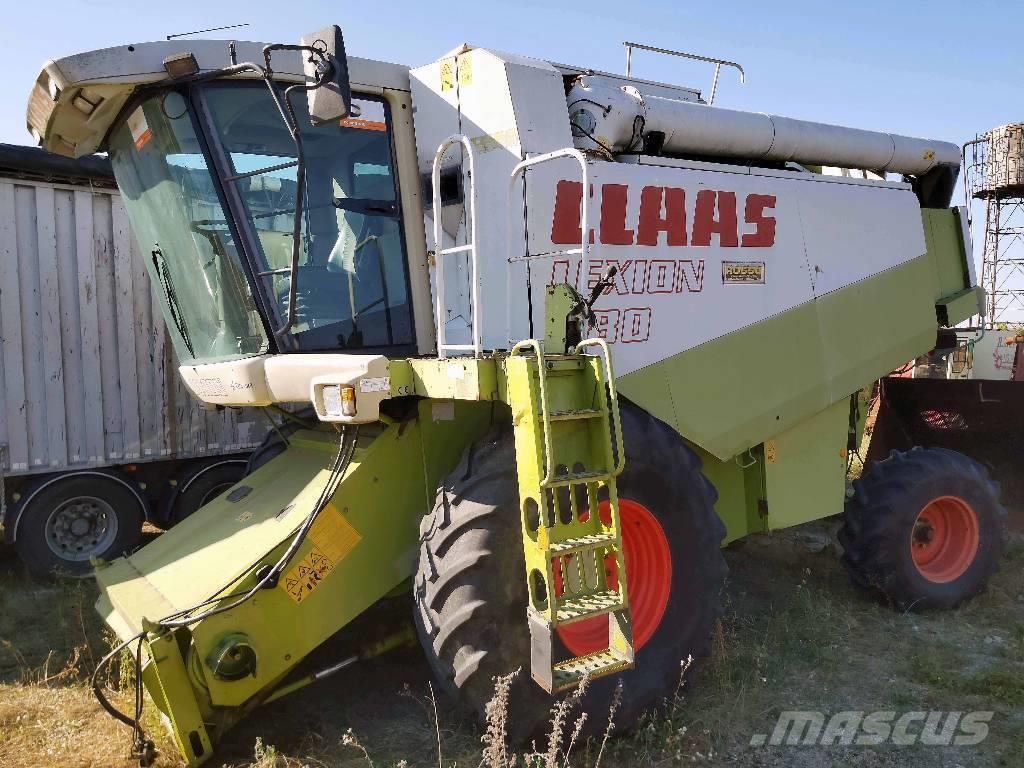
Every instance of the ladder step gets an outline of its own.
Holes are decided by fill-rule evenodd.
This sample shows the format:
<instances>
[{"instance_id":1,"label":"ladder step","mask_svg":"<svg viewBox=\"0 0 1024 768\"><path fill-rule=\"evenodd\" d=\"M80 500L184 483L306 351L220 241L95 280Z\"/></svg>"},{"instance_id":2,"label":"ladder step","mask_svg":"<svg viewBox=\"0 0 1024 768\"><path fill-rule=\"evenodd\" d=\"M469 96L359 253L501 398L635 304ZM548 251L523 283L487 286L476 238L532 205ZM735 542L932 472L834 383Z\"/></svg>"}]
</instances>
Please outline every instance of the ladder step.
<instances>
[{"instance_id":1,"label":"ladder step","mask_svg":"<svg viewBox=\"0 0 1024 768\"><path fill-rule=\"evenodd\" d=\"M586 677L591 680L630 669L633 665L631 661L608 649L607 649L554 665L553 670L553 689L550 693L557 693L575 687Z\"/></svg>"},{"instance_id":2,"label":"ladder step","mask_svg":"<svg viewBox=\"0 0 1024 768\"><path fill-rule=\"evenodd\" d=\"M555 625L563 625L610 613L624 608L622 596L618 591L601 591L582 596L563 599L557 599L557 605Z\"/></svg>"},{"instance_id":3,"label":"ladder step","mask_svg":"<svg viewBox=\"0 0 1024 768\"><path fill-rule=\"evenodd\" d=\"M604 470L590 472L570 473L562 475L558 475L550 482L543 484L543 487L551 488L587 482L603 481L607 481L611 479L611 475Z\"/></svg>"},{"instance_id":4,"label":"ladder step","mask_svg":"<svg viewBox=\"0 0 1024 768\"><path fill-rule=\"evenodd\" d=\"M606 411L598 409L580 409L578 410L556 411L549 413L549 419L551 422L598 418L604 415Z\"/></svg>"},{"instance_id":5,"label":"ladder step","mask_svg":"<svg viewBox=\"0 0 1024 768\"><path fill-rule=\"evenodd\" d=\"M444 248L439 251L439 255L445 255L466 252L471 251L474 247L472 243L466 245Z\"/></svg>"},{"instance_id":6,"label":"ladder step","mask_svg":"<svg viewBox=\"0 0 1024 768\"><path fill-rule=\"evenodd\" d=\"M561 556L618 544L618 536L614 534L592 534L549 544L549 552L554 556Z\"/></svg>"}]
</instances>

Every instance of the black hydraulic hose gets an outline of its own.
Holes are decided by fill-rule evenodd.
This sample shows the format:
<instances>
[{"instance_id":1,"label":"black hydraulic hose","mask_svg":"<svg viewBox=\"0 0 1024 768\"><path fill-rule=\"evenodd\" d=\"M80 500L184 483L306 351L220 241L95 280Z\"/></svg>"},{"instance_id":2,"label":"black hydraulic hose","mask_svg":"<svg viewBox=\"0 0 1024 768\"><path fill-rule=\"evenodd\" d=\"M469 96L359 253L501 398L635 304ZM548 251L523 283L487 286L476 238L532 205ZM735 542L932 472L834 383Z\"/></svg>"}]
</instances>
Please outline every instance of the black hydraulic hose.
<instances>
[{"instance_id":1,"label":"black hydraulic hose","mask_svg":"<svg viewBox=\"0 0 1024 768\"><path fill-rule=\"evenodd\" d=\"M100 660L91 677L91 684L94 695L103 709L117 720L134 729L136 725L134 721L111 704L103 692L99 680L99 676L102 670L106 668L113 659L132 643L145 637L146 632L141 632L121 643Z\"/></svg>"}]
</instances>

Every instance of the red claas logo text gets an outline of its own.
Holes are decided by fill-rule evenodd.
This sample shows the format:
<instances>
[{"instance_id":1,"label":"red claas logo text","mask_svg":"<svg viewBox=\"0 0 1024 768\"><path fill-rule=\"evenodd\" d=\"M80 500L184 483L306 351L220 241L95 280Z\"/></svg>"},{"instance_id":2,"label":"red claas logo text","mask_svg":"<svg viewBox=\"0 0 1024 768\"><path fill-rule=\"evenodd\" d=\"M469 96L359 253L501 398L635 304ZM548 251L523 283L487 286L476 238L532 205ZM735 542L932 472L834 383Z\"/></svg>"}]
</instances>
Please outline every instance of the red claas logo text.
<instances>
[{"instance_id":1,"label":"red claas logo text","mask_svg":"<svg viewBox=\"0 0 1024 768\"><path fill-rule=\"evenodd\" d=\"M770 213L775 208L776 196L766 194L746 194L742 200L742 220L736 192L702 189L696 192L693 221L688 223L686 209L686 190L676 187L644 186L640 193L639 213L636 221L627 221L630 190L629 185L609 183L601 186L597 238L601 245L634 246L657 246L664 231L667 246L771 247L775 244L776 220ZM551 231L551 243L561 245L578 244L582 241L581 222L582 183L564 180L558 182ZM590 242L595 243L595 231L591 228Z\"/></svg>"}]
</instances>

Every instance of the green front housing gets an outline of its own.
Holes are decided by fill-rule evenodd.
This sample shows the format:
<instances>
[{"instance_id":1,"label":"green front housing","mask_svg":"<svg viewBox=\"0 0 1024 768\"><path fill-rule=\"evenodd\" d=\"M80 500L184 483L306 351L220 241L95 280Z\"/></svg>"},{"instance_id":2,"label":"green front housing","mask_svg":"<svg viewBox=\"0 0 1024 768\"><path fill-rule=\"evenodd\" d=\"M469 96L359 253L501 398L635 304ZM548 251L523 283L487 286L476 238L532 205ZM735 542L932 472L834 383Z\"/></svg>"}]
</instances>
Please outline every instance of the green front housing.
<instances>
[{"instance_id":1,"label":"green front housing","mask_svg":"<svg viewBox=\"0 0 1024 768\"><path fill-rule=\"evenodd\" d=\"M508 418L507 408L499 403L423 400L414 404L406 419L372 431L364 428L353 460L335 497L316 520L324 529L320 537L315 526L278 583L231 611L204 619L189 629L150 632L143 679L158 708L168 716L177 745L190 764L207 759L220 734L252 708L261 704L308 653L410 577L415 567L420 517L432 506L438 480L455 464L466 445L479 438L495 420ZM304 431L291 436L289 448L225 494L132 556L118 560L96 572L102 593L97 607L109 625L125 640L157 620L215 596L243 592L255 584L260 567L277 561L323 488L339 442L334 431ZM232 655L242 655L232 667Z\"/></svg>"},{"instance_id":2,"label":"green front housing","mask_svg":"<svg viewBox=\"0 0 1024 768\"><path fill-rule=\"evenodd\" d=\"M257 582L260 568L275 563L325 487L339 435L327 428L294 434L286 451L175 528L133 555L99 569L99 611L124 640L148 629L143 679L158 708L168 716L177 745L191 765L207 760L221 733L253 708L302 684L288 676L309 653L375 603L404 584L415 570L421 517L433 506L437 485L466 449L494 424L511 421L508 356L390 361L391 392L401 416L362 429L354 458L340 486L278 584L231 611L204 619L188 629L161 630L151 622L209 599L242 592ZM616 380L622 395L675 428L703 456L705 473L720 492L716 508L727 527L727 540L840 513L843 507L847 450L858 444L866 405L863 387L934 346L937 325L954 324L979 311L980 295L971 285L956 211L924 210L927 251L921 257ZM571 303L568 292L549 290L549 317L564 317ZM564 325L558 321L548 329L548 350L564 351Z\"/></svg>"}]
</instances>

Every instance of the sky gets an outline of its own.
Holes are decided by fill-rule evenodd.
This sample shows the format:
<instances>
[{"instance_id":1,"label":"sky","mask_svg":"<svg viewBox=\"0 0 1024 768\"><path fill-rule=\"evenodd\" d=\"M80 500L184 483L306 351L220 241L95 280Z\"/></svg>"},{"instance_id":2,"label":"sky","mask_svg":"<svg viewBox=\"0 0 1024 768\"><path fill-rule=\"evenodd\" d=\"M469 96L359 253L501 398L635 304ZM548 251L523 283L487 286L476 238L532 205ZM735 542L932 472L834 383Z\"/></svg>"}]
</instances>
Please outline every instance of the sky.
<instances>
[{"instance_id":1,"label":"sky","mask_svg":"<svg viewBox=\"0 0 1024 768\"><path fill-rule=\"evenodd\" d=\"M320 0L232 3L186 0L167 3L50 0L44 7L22 0L5 0L0 37L0 142L32 143L23 123L27 94L44 60L81 51L163 38L167 35L246 21L249 27L204 36L296 43L302 34L336 22L343 30L349 54L413 65L431 62L462 42L619 73L624 65L624 39L736 60L744 66L748 79L742 86L733 70L723 70L717 105L960 142L1000 124L1024 120L1024 58L1019 54L1024 5L1017 0L961 2L947 0L749 1L589 0L585 3L537 2L419 2L400 0L354 3ZM634 75L708 89L712 67L638 51L634 56Z\"/></svg>"},{"instance_id":2,"label":"sky","mask_svg":"<svg viewBox=\"0 0 1024 768\"><path fill-rule=\"evenodd\" d=\"M224 2L185 0L167 3L49 0L44 9L24 0L4 0L0 33L0 142L27 144L32 141L24 126L25 100L42 64L48 59L109 46L162 39L167 35L244 22L250 26L200 37L297 43L301 35L335 22L343 29L348 54L417 66L434 60L463 42L594 69L621 72L624 65L624 39L738 61L747 72L744 85L733 70L723 69L715 105L961 143L1000 124L1024 121L1024 56L1020 55L1020 30L1024 24L1024 4L1018 0L858 0L777 0L769 4L760 0L592 0L573 4L539 0L456 2L397 0L357 3L321 0ZM712 67L645 52L634 52L633 73L638 77L709 89Z\"/></svg>"}]
</instances>

